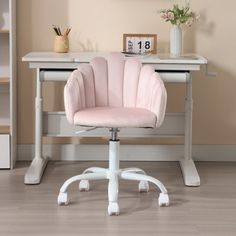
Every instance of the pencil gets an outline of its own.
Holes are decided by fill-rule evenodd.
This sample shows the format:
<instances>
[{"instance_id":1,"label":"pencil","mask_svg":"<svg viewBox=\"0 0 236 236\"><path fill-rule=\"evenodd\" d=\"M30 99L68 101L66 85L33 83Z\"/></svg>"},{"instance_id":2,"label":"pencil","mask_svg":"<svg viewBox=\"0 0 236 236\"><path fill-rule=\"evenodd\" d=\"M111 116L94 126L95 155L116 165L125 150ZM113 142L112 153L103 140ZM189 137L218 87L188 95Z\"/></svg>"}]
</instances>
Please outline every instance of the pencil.
<instances>
[{"instance_id":1,"label":"pencil","mask_svg":"<svg viewBox=\"0 0 236 236\"><path fill-rule=\"evenodd\" d=\"M60 28L57 26L57 30L58 30L60 36L62 36Z\"/></svg>"},{"instance_id":2,"label":"pencil","mask_svg":"<svg viewBox=\"0 0 236 236\"><path fill-rule=\"evenodd\" d=\"M66 35L68 36L71 30L71 28L68 28L67 31Z\"/></svg>"},{"instance_id":3,"label":"pencil","mask_svg":"<svg viewBox=\"0 0 236 236\"><path fill-rule=\"evenodd\" d=\"M54 24L53 27L54 32L55 30L56 35L60 36L59 35L59 32L56 26Z\"/></svg>"}]
</instances>

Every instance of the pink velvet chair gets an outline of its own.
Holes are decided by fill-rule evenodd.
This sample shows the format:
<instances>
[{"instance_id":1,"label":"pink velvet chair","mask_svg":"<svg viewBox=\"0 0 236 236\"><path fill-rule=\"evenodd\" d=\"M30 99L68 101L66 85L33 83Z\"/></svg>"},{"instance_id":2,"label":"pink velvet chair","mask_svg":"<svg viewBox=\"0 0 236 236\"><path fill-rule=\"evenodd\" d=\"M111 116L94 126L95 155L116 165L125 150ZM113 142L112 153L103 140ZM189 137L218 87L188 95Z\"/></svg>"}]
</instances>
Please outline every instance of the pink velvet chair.
<instances>
[{"instance_id":1,"label":"pink velvet chair","mask_svg":"<svg viewBox=\"0 0 236 236\"><path fill-rule=\"evenodd\" d=\"M77 70L72 73L64 89L64 98L66 115L69 123L78 126L110 128L111 138L109 142L109 169L93 167L87 169L80 175L72 177L66 181L61 188L58 197L58 204L68 204L68 197L67 190L69 185L76 181L80 181L79 188L80 191L89 191L89 180L108 179L108 197L109 201L108 210L108 215L119 215L119 210L118 200L119 178L123 179L139 181L139 192L146 192L150 189L148 182L151 182L159 188L161 192L159 196L159 206L169 206L169 198L166 189L162 183L156 179L147 175L144 171L138 168L133 168L119 169L119 145L118 132L120 128L158 128L162 124L165 114L167 96L164 84L159 75L152 67L148 65L142 66L139 60L132 58L127 59L120 53L111 53L107 59L100 57L94 58L90 64L80 64Z\"/></svg>"}]
</instances>

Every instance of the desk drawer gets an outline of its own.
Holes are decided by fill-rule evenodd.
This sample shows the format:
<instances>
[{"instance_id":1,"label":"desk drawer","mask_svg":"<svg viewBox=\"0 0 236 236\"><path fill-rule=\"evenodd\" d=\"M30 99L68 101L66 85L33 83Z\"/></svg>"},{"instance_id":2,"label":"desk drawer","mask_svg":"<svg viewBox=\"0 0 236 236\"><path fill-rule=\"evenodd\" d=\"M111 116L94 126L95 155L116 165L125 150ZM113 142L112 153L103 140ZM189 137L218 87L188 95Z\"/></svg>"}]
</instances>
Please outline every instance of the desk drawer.
<instances>
[{"instance_id":1,"label":"desk drawer","mask_svg":"<svg viewBox=\"0 0 236 236\"><path fill-rule=\"evenodd\" d=\"M10 168L10 138L9 134L0 134L0 169L6 169Z\"/></svg>"},{"instance_id":2,"label":"desk drawer","mask_svg":"<svg viewBox=\"0 0 236 236\"><path fill-rule=\"evenodd\" d=\"M41 77L42 81L67 81L73 70L60 70L58 71L54 70L50 70L48 71L41 71ZM189 79L189 73L183 72L159 72L160 75L163 80L163 81L173 83L187 83Z\"/></svg>"},{"instance_id":3,"label":"desk drawer","mask_svg":"<svg viewBox=\"0 0 236 236\"><path fill-rule=\"evenodd\" d=\"M187 83L189 80L189 73L177 72L159 72L160 76L164 82L173 83Z\"/></svg>"}]
</instances>

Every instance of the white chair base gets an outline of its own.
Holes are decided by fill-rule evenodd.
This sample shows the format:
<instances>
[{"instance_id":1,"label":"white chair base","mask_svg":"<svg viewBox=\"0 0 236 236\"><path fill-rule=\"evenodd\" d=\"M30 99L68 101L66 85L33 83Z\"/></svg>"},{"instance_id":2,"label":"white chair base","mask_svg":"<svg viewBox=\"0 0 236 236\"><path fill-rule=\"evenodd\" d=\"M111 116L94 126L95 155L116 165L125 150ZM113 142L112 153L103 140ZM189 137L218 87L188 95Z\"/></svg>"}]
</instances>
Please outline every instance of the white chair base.
<instances>
[{"instance_id":1,"label":"white chair base","mask_svg":"<svg viewBox=\"0 0 236 236\"><path fill-rule=\"evenodd\" d=\"M89 168L84 171L83 174L72 177L64 182L60 190L58 197L58 205L66 205L69 203L67 191L69 185L77 181L80 181L79 188L80 191L89 191L89 180L96 180L107 179L109 180L108 189L108 198L109 202L108 209L108 215L119 215L118 195L119 189L119 179L122 179L139 181L139 192L148 192L149 188L149 182L154 184L159 188L161 192L159 196L158 202L159 206L169 206L169 199L166 188L164 186L160 181L154 178L149 176L141 169L137 168L133 168L119 169L119 150L120 142L116 138L114 142L112 139L109 143L109 167L108 169L96 167Z\"/></svg>"}]
</instances>

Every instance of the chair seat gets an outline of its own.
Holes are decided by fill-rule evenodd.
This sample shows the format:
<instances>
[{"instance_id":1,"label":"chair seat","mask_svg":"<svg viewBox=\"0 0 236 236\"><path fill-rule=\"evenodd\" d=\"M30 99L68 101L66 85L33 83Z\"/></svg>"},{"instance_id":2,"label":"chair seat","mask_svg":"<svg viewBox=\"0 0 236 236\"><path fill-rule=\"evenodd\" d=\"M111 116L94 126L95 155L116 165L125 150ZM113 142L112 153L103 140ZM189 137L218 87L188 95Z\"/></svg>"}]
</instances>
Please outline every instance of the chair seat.
<instances>
[{"instance_id":1,"label":"chair seat","mask_svg":"<svg viewBox=\"0 0 236 236\"><path fill-rule=\"evenodd\" d=\"M147 127L154 128L156 123L156 115L152 112L146 109L140 108L135 108L113 107L97 107L93 108L85 109L79 111L74 114L74 124L77 125L113 128L123 128L127 127L138 128L145 128Z\"/></svg>"}]
</instances>

